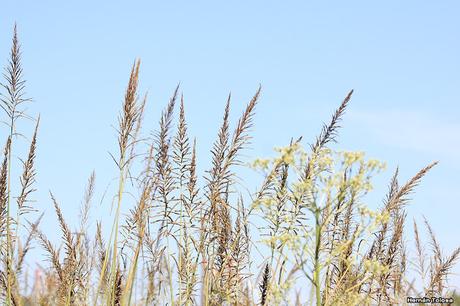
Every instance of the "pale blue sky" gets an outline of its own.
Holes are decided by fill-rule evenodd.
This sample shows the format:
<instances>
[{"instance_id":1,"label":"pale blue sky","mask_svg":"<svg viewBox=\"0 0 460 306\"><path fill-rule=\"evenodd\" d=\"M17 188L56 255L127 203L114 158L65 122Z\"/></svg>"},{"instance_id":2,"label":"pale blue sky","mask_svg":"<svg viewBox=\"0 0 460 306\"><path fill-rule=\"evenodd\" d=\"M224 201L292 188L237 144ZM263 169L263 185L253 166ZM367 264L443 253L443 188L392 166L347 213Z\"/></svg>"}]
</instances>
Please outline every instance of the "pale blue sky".
<instances>
[{"instance_id":1,"label":"pale blue sky","mask_svg":"<svg viewBox=\"0 0 460 306\"><path fill-rule=\"evenodd\" d=\"M364 150L372 157L387 161L389 170L380 176L374 200L379 204L392 171L399 164L402 181L407 179L431 161L440 160L440 164L423 181L409 209L409 218L427 216L447 252L460 244L458 226L460 211L460 119L460 2L454 1L123 1L4 1L0 15L0 63L6 64L13 23L17 21L23 49L23 64L27 81L27 91L34 101L29 113L42 116L38 148L38 206L48 211L44 231L53 232L56 226L47 193L50 188L61 201L67 216L76 216L86 178L93 169L97 171L99 196L116 172L107 151L115 151L116 142L114 128L131 65L136 57L142 58L141 89L149 92L147 129L155 129L158 116L179 81L184 94L191 134L197 136L201 170L209 168L209 149L216 134L227 94L232 91L234 121L261 82L263 91L256 117L252 150L246 152L248 159L269 155L273 146L285 145L291 137L303 135L305 140L311 141L350 88L356 90L343 124L340 141L335 149ZM23 132L30 135L30 127L25 126ZM252 177L247 185L255 186Z\"/></svg>"}]
</instances>

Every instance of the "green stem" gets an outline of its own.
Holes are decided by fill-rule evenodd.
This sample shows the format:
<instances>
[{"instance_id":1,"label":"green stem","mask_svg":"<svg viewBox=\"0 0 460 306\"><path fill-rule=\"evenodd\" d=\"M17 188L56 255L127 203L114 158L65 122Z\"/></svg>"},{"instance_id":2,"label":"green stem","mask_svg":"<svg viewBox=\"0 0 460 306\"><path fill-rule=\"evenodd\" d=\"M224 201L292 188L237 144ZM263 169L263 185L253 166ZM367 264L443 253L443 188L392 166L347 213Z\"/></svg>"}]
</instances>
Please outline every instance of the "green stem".
<instances>
[{"instance_id":1,"label":"green stem","mask_svg":"<svg viewBox=\"0 0 460 306\"><path fill-rule=\"evenodd\" d=\"M113 231L114 231L113 251L111 271L115 271L117 269L118 243L118 237L119 219L122 197L124 190L125 173L123 167L120 171L120 176L118 192L117 210L116 211ZM109 305L112 305L114 301L114 295L116 288L116 280L114 277L113 283L111 300ZM120 165L123 165L124 161L124 158L122 158ZM112 276L117 274L112 274Z\"/></svg>"},{"instance_id":2,"label":"green stem","mask_svg":"<svg viewBox=\"0 0 460 306\"><path fill-rule=\"evenodd\" d=\"M118 222L120 211L121 202L122 196L124 189L124 180L125 174L123 170L124 169L120 169L120 173L118 193L117 210L114 218L114 222L112 226L110 237L106 250L106 252L102 267L101 273L98 285L94 302L94 306L96 306L103 279L104 279L107 268L109 255L111 247L112 239L115 235L114 242L114 246L112 262L111 271L114 271L114 266L116 267L117 246L116 242L118 238ZM120 164L121 166L123 163L124 159L122 156ZM115 289L115 281L113 287ZM111 272L111 279L113 275Z\"/></svg>"}]
</instances>

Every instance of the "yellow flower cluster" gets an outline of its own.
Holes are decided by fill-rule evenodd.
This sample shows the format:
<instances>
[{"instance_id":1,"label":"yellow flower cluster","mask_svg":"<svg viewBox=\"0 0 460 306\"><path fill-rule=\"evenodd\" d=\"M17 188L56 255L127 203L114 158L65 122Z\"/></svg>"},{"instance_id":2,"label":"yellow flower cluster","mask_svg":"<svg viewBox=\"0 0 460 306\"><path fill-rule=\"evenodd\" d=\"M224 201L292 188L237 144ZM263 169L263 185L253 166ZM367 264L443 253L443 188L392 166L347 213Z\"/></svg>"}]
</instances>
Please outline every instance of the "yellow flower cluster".
<instances>
[{"instance_id":1,"label":"yellow flower cluster","mask_svg":"<svg viewBox=\"0 0 460 306\"><path fill-rule=\"evenodd\" d=\"M386 164L385 162L381 162L375 159L371 159L367 161L367 168L371 170L372 171L381 171L386 170Z\"/></svg>"},{"instance_id":2,"label":"yellow flower cluster","mask_svg":"<svg viewBox=\"0 0 460 306\"><path fill-rule=\"evenodd\" d=\"M389 220L390 216L388 212L384 212L380 211L379 212L370 210L370 209L364 206L362 206L357 209L362 217L367 217L371 219L370 223L367 228L367 231L371 233L381 225L387 223Z\"/></svg>"},{"instance_id":3,"label":"yellow flower cluster","mask_svg":"<svg viewBox=\"0 0 460 306\"><path fill-rule=\"evenodd\" d=\"M295 281L291 279L287 279L289 280L284 281L279 284L276 282L272 282L272 286L270 287L273 300L274 301L272 301L274 305L281 305L283 301L287 302L288 298L288 292L291 288L294 282Z\"/></svg>"},{"instance_id":4,"label":"yellow flower cluster","mask_svg":"<svg viewBox=\"0 0 460 306\"><path fill-rule=\"evenodd\" d=\"M279 152L280 156L281 157L277 158L275 162L277 162L281 161L286 164L291 165L295 163L295 157L296 153L300 150L300 144L296 143L290 146L278 148L275 148L275 151Z\"/></svg>"},{"instance_id":5,"label":"yellow flower cluster","mask_svg":"<svg viewBox=\"0 0 460 306\"><path fill-rule=\"evenodd\" d=\"M358 209L359 213L363 216L367 216L371 218L375 218L377 216L377 212L374 211L369 209L369 208L364 206L360 206Z\"/></svg>"},{"instance_id":6,"label":"yellow flower cluster","mask_svg":"<svg viewBox=\"0 0 460 306\"><path fill-rule=\"evenodd\" d=\"M303 194L304 194L310 190L311 190L312 186L312 182L308 180L301 180L303 181L299 181L292 184L294 196L297 197L298 197Z\"/></svg>"},{"instance_id":7,"label":"yellow flower cluster","mask_svg":"<svg viewBox=\"0 0 460 306\"><path fill-rule=\"evenodd\" d=\"M292 234L290 233L285 232L277 236L275 236L263 239L262 242L263 242L270 246L271 245L285 245L288 249L293 250L298 250L300 247L300 237Z\"/></svg>"},{"instance_id":8,"label":"yellow flower cluster","mask_svg":"<svg viewBox=\"0 0 460 306\"><path fill-rule=\"evenodd\" d=\"M364 159L364 152L342 152L343 158L344 159L343 162L345 166L349 167L353 165L355 163Z\"/></svg>"},{"instance_id":9,"label":"yellow flower cluster","mask_svg":"<svg viewBox=\"0 0 460 306\"><path fill-rule=\"evenodd\" d=\"M373 274L377 274L378 275L386 273L389 269L388 266L383 265L378 261L374 260L370 260L366 259L365 261L364 259L364 269L369 272Z\"/></svg>"},{"instance_id":10,"label":"yellow flower cluster","mask_svg":"<svg viewBox=\"0 0 460 306\"><path fill-rule=\"evenodd\" d=\"M304 256L313 249L311 243L315 244L314 229L310 217L305 214L309 211L314 215L319 211L319 221L324 216L331 215L338 202L342 203L341 209L346 209L347 205L358 205L363 196L372 189L371 179L374 174L386 168L385 164L373 159L366 160L364 152L336 152L326 149L308 156L298 143L287 147L277 148L278 157L270 159L258 159L253 162L253 167L265 170L272 176L272 189L261 199L253 203L253 207L259 209L271 232L263 241L270 247L282 245L300 256ZM357 228L349 239L336 244L327 258L322 258L323 264L328 264L347 253L349 247L367 231L371 233L380 225L388 222L389 218L388 214L378 211L374 211L364 206L359 206L357 210L362 219L358 221ZM289 171L288 182L282 181L282 187L279 173L274 170L281 162L290 165ZM366 261L366 270L375 273L385 271L386 267L380 265L376 262ZM345 259L349 265L357 265L360 261L359 257L349 256ZM311 173L305 180L304 172L307 166Z\"/></svg>"},{"instance_id":11,"label":"yellow flower cluster","mask_svg":"<svg viewBox=\"0 0 460 306\"><path fill-rule=\"evenodd\" d=\"M271 208L276 204L276 200L273 198L264 198L259 201L259 205L261 205L266 208Z\"/></svg>"},{"instance_id":12,"label":"yellow flower cluster","mask_svg":"<svg viewBox=\"0 0 460 306\"><path fill-rule=\"evenodd\" d=\"M323 149L315 161L317 164L319 169L325 170L333 168L334 164L334 160L335 161L332 155L332 151L329 149Z\"/></svg>"},{"instance_id":13,"label":"yellow flower cluster","mask_svg":"<svg viewBox=\"0 0 460 306\"><path fill-rule=\"evenodd\" d=\"M269 159L265 159L257 158L258 159L254 160L251 166L253 167L251 168L267 170L268 169L270 164L270 160Z\"/></svg>"}]
</instances>

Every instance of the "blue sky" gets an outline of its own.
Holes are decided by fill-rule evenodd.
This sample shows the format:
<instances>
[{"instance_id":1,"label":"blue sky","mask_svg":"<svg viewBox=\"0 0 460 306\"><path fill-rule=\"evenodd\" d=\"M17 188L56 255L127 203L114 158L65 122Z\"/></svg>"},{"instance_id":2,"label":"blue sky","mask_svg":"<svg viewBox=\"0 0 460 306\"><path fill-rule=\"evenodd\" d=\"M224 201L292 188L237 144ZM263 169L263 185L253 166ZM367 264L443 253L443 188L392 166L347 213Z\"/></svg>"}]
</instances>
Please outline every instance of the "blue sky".
<instances>
[{"instance_id":1,"label":"blue sky","mask_svg":"<svg viewBox=\"0 0 460 306\"><path fill-rule=\"evenodd\" d=\"M389 170L378 178L374 205L379 205L392 171L399 165L402 181L432 161L439 160L440 164L424 179L408 209L410 217L421 221L424 214L430 222L447 252L460 244L458 232L460 151L460 39L460 4L455 1L137 1L5 1L0 12L0 63L6 64L13 23L17 21L23 49L23 62L29 95L34 101L29 110L32 115L41 114L42 122L39 136L37 205L48 211L43 231L56 232L48 192L51 188L61 202L68 217L76 216L86 180L92 170L96 170L99 195L117 173L107 152L116 150L115 125L131 65L136 57L142 58L141 92L150 92L145 127L154 130L161 111L179 81L185 96L187 115L192 135L197 136L201 170L209 168L209 150L218 128L227 94L231 90L233 98L233 116L235 120L260 83L263 91L255 122L253 148L246 152L247 160L271 154L272 147L286 144L290 138L302 135L307 141L313 140L320 127L350 89L356 89L336 149L364 150L372 157L387 161ZM31 134L30 125L23 125L23 133ZM247 185L254 186L254 181L251 177ZM459 286L460 278L456 276L455 283Z\"/></svg>"}]
</instances>

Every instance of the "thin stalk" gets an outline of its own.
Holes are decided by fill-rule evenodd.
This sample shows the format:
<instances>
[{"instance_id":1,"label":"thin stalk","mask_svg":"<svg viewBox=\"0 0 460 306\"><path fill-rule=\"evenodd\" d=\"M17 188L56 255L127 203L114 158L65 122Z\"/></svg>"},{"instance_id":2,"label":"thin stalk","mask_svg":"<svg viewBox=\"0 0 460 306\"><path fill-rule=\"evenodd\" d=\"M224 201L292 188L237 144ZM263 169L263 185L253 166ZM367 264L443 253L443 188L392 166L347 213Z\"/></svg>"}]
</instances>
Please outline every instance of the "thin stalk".
<instances>
[{"instance_id":1,"label":"thin stalk","mask_svg":"<svg viewBox=\"0 0 460 306\"><path fill-rule=\"evenodd\" d=\"M134 283L135 272L137 268L138 259L142 243L142 240L140 240L136 248L136 249L131 269L128 276L128 279L126 283L126 289L128 290L127 299L127 301L122 305L130 305L131 301Z\"/></svg>"},{"instance_id":2,"label":"thin stalk","mask_svg":"<svg viewBox=\"0 0 460 306\"><path fill-rule=\"evenodd\" d=\"M10 205L11 171L11 164L12 146L13 124L14 122L12 118L10 129L10 144L8 148L8 172L7 203L7 218L6 222L7 232L7 264L6 268L7 272L7 305L10 306L11 304L11 275L10 277L11 271L11 266L10 268L11 262L11 251L10 249L12 245L11 237L10 232Z\"/></svg>"},{"instance_id":3,"label":"thin stalk","mask_svg":"<svg viewBox=\"0 0 460 306\"><path fill-rule=\"evenodd\" d=\"M168 270L169 278L170 285L169 283L171 304L173 306L175 305L174 298L174 290L173 285L172 272L170 264L171 260L170 258L171 254L169 251L169 242L168 245L168 260L166 265Z\"/></svg>"},{"instance_id":4,"label":"thin stalk","mask_svg":"<svg viewBox=\"0 0 460 306\"><path fill-rule=\"evenodd\" d=\"M321 239L321 234L320 213L320 209L316 206L314 211L315 217L315 247L314 270L314 277L313 277L315 289L316 299L316 306L321 306L321 302L320 279L320 275L321 267L320 263L319 258Z\"/></svg>"},{"instance_id":5,"label":"thin stalk","mask_svg":"<svg viewBox=\"0 0 460 306\"><path fill-rule=\"evenodd\" d=\"M118 193L117 208L114 221L114 231L113 252L111 270L111 271L115 271L115 270L117 266L117 258L118 254L117 250L118 246L118 238L119 218L121 205L123 192L124 192L125 180L125 173L124 169L120 169L120 175ZM111 298L111 304L112 304L114 297L115 287L115 282L116 280L114 279ZM124 161L124 157L122 157L120 165L123 165Z\"/></svg>"},{"instance_id":6,"label":"thin stalk","mask_svg":"<svg viewBox=\"0 0 460 306\"><path fill-rule=\"evenodd\" d=\"M102 281L105 276L105 272L107 269L109 255L112 241L114 241L114 247L113 256L117 256L116 247L116 242L118 235L118 219L120 211L121 201L122 196L124 189L124 173L123 169L120 169L120 175L118 193L118 197L117 208L113 223L109 240L107 244L106 253L103 263L97 289L96 296L94 302L94 306L97 306L97 302L100 290L102 285ZM112 259L111 271L114 271L114 259ZM112 238L115 236L114 240ZM112 279L112 273L111 276ZM116 264L115 267L116 269Z\"/></svg>"},{"instance_id":7,"label":"thin stalk","mask_svg":"<svg viewBox=\"0 0 460 306\"><path fill-rule=\"evenodd\" d=\"M11 167L12 147L13 143L12 140L14 133L14 115L12 115L10 123L10 136L9 134L10 143L8 147L8 175L7 200L7 218L6 222L7 230L7 268L6 266L7 274L7 305L10 306L11 304L11 299L12 295L11 290L12 283L11 282L11 278L12 244L10 228L11 202Z\"/></svg>"}]
</instances>

